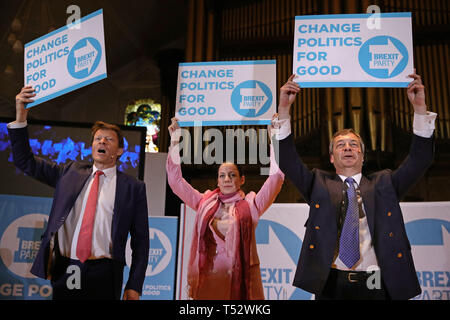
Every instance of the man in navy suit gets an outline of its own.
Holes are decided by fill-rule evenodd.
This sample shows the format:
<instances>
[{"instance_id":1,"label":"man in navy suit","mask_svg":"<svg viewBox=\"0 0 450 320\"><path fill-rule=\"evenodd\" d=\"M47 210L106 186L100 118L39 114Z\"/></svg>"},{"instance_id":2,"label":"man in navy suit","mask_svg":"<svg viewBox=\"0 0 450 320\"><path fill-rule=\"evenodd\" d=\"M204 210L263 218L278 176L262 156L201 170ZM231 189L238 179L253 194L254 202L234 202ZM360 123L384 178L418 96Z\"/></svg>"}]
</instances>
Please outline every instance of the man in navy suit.
<instances>
[{"instance_id":1,"label":"man in navy suit","mask_svg":"<svg viewBox=\"0 0 450 320\"><path fill-rule=\"evenodd\" d=\"M399 202L407 192L423 175L432 162L434 150L433 140L434 122L437 114L427 111L424 89L421 79L415 72L409 76L413 79L407 89L407 96L414 109L414 117L412 143L408 157L395 171L383 170L367 176L361 175L364 158L364 145L359 135L353 129L346 129L336 133L332 139L329 149L330 161L337 171L332 173L317 169L309 170L302 162L297 154L293 138L290 131L290 107L300 90L299 85L293 81L294 75L281 87L278 112L278 118L274 119L273 126L278 132L276 137L279 141L279 166L300 192L310 206L305 235L293 284L298 287L315 294L317 299L408 299L418 295L421 291L412 258L410 245L406 233Z\"/></svg>"},{"instance_id":2,"label":"man in navy suit","mask_svg":"<svg viewBox=\"0 0 450 320\"><path fill-rule=\"evenodd\" d=\"M146 192L144 183L116 169L117 158L123 153L123 137L119 127L99 121L92 127L92 150L93 164L73 162L60 166L34 156L30 148L27 129L27 113L26 104L32 102L35 95L33 87L27 86L16 96L16 120L8 125L15 165L28 175L55 188L54 198L46 230L42 236L41 245L30 272L41 278L50 279L53 287L53 299L120 299L125 261L125 250L129 232L131 236L132 259L129 276L123 296L124 300L139 300L148 263L149 245L149 234Z\"/></svg>"}]
</instances>

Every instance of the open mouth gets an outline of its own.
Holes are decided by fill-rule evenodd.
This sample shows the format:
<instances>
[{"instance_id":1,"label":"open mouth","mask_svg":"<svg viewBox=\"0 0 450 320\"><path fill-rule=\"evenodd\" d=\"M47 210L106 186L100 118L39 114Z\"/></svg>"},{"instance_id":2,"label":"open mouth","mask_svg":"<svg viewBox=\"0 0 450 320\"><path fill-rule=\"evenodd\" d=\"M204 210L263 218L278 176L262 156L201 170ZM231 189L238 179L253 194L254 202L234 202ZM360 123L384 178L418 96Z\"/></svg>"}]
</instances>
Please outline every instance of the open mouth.
<instances>
[{"instance_id":1,"label":"open mouth","mask_svg":"<svg viewBox=\"0 0 450 320\"><path fill-rule=\"evenodd\" d=\"M106 152L106 150L102 149L98 149L97 152L103 154L107 153Z\"/></svg>"}]
</instances>

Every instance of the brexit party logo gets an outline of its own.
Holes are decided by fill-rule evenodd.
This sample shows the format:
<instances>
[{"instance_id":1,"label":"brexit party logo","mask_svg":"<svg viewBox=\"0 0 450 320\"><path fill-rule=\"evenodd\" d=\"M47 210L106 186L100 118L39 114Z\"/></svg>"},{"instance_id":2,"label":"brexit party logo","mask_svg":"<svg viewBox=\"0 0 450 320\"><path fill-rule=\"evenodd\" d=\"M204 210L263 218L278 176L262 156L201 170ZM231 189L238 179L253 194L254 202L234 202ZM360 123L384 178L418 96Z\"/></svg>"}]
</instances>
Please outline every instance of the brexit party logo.
<instances>
[{"instance_id":1,"label":"brexit party logo","mask_svg":"<svg viewBox=\"0 0 450 320\"><path fill-rule=\"evenodd\" d=\"M102 50L101 43L100 45L99 41L92 37L87 37L78 41L72 48L68 56L67 63L67 68L71 76L77 79L81 79L85 78L89 76L95 71L101 60Z\"/></svg>"},{"instance_id":2,"label":"brexit party logo","mask_svg":"<svg viewBox=\"0 0 450 320\"><path fill-rule=\"evenodd\" d=\"M154 276L164 271L171 261L172 253L172 247L171 242L169 238L165 233L158 229L154 228L149 228L149 232L150 246L149 251L148 266L146 270L146 276ZM131 239L129 238L127 243L126 258L127 265L130 266L132 257L131 252L131 247L130 243Z\"/></svg>"},{"instance_id":3,"label":"brexit party logo","mask_svg":"<svg viewBox=\"0 0 450 320\"><path fill-rule=\"evenodd\" d=\"M368 40L361 46L358 57L360 65L365 72L374 77L382 79L392 78L398 75L406 68L408 61L408 51L404 44L399 40L390 36L377 36Z\"/></svg>"},{"instance_id":4,"label":"brexit party logo","mask_svg":"<svg viewBox=\"0 0 450 320\"><path fill-rule=\"evenodd\" d=\"M406 229L412 248L417 275L423 292L414 299L422 300L450 300L450 272L449 265L450 239L450 221L439 219L420 219L409 222L405 224Z\"/></svg>"},{"instance_id":5,"label":"brexit party logo","mask_svg":"<svg viewBox=\"0 0 450 320\"><path fill-rule=\"evenodd\" d=\"M35 259L40 247L41 240L41 236L44 232L47 226L48 216L43 214L33 213L22 216L16 219L7 227L2 236L0 242L0 253L2 261L9 271L20 277L27 278L37 278L29 272Z\"/></svg>"},{"instance_id":6,"label":"brexit party logo","mask_svg":"<svg viewBox=\"0 0 450 320\"><path fill-rule=\"evenodd\" d=\"M264 219L260 219L255 235L259 256L262 262L260 268L265 298L269 300L310 300L313 295L292 285L302 241L295 233L285 226L277 222ZM276 254L277 259L273 259Z\"/></svg>"},{"instance_id":7,"label":"brexit party logo","mask_svg":"<svg viewBox=\"0 0 450 320\"><path fill-rule=\"evenodd\" d=\"M272 104L273 97L270 88L263 82L255 80L249 80L241 83L234 88L231 95L231 103L234 110L240 115L246 117L257 117L267 112Z\"/></svg>"}]
</instances>

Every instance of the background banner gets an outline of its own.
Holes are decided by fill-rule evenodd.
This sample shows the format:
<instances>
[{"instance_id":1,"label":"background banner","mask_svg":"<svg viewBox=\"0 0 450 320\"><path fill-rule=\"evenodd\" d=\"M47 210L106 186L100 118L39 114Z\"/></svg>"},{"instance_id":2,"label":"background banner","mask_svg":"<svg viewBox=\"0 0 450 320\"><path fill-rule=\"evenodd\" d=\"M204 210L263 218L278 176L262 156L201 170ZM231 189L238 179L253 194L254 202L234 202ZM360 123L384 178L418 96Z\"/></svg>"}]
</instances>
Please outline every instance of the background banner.
<instances>
[{"instance_id":1,"label":"background banner","mask_svg":"<svg viewBox=\"0 0 450 320\"><path fill-rule=\"evenodd\" d=\"M450 300L450 202L428 202L424 203L401 203L407 234L411 244L413 257L416 270L422 290L422 294L413 299L420 300Z\"/></svg>"},{"instance_id":2,"label":"background banner","mask_svg":"<svg viewBox=\"0 0 450 320\"><path fill-rule=\"evenodd\" d=\"M305 230L304 226L310 207L306 204L273 204L260 219L256 232L256 239L265 298L269 300L307 300L314 299L314 295L291 285L293 280ZM408 236L411 243L413 257L420 283L422 287L422 294L414 298L426 300L450 300L450 202L424 202L420 203L401 203ZM192 230L196 212L183 204L181 207L180 222L176 299L187 299L186 283L187 265L189 258Z\"/></svg>"},{"instance_id":3,"label":"background banner","mask_svg":"<svg viewBox=\"0 0 450 320\"><path fill-rule=\"evenodd\" d=\"M42 235L46 227L50 210L51 210L52 198L6 195L0 195L0 299L2 300L15 299L19 300L42 299L51 299L52 295L52 289L50 281L38 278L29 272L39 249Z\"/></svg>"},{"instance_id":4,"label":"background banner","mask_svg":"<svg viewBox=\"0 0 450 320\"><path fill-rule=\"evenodd\" d=\"M150 245L148 266L146 272L146 277L144 281L141 300L172 300L174 297L176 247L177 239L178 217L149 217L149 236ZM124 271L124 278L123 287L125 287L129 273L129 267L131 263L131 256L130 239L129 237L126 248L126 259L127 265Z\"/></svg>"},{"instance_id":5,"label":"background banner","mask_svg":"<svg viewBox=\"0 0 450 320\"><path fill-rule=\"evenodd\" d=\"M254 125L267 125L276 111L276 60L256 60L252 61L231 61L179 63L176 105L176 115L181 126Z\"/></svg>"},{"instance_id":6,"label":"background banner","mask_svg":"<svg viewBox=\"0 0 450 320\"><path fill-rule=\"evenodd\" d=\"M314 15L295 16L293 63L293 73L299 76L294 79L302 87L406 87L409 83L407 75L414 73L411 13L406 11L399 13L361 14Z\"/></svg>"},{"instance_id":7,"label":"background banner","mask_svg":"<svg viewBox=\"0 0 450 320\"><path fill-rule=\"evenodd\" d=\"M45 229L51 207L52 199L48 198L8 195L0 195L0 273L0 300L16 299L20 300L37 299L51 299L52 289L49 281L35 277L29 271L39 248L41 235ZM256 238L265 297L270 300L306 300L313 299L314 295L291 286L304 235L304 226L309 209L306 204L273 204L262 217L256 230ZM427 202L425 203L401 203L407 232L412 248L412 252L417 273L423 292L413 299L422 300L450 300L450 202ZM175 262L178 217L150 217L150 246L149 263L143 288L143 299L170 300L174 298ZM191 236L195 215L193 210L182 205L179 225L178 262L175 299L187 299L186 274L189 255ZM128 241L126 256L128 266L131 260L131 250ZM124 276L124 285L128 278L129 267L125 267Z\"/></svg>"}]
</instances>

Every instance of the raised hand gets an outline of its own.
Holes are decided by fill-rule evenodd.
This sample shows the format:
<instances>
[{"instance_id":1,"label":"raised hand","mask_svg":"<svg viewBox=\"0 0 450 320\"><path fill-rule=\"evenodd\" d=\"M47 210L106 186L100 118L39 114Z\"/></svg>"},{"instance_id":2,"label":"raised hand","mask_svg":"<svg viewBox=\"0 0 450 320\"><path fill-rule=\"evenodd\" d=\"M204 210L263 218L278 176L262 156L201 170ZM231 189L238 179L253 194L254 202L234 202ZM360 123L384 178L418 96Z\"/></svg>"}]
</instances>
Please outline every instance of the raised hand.
<instances>
[{"instance_id":1,"label":"raised hand","mask_svg":"<svg viewBox=\"0 0 450 320\"><path fill-rule=\"evenodd\" d=\"M26 105L35 101L32 98L37 95L33 92L36 91L31 87L33 86L26 86L21 89L21 91L16 96L16 121L19 122L25 122L27 118L28 109L27 111L26 106Z\"/></svg>"},{"instance_id":2,"label":"raised hand","mask_svg":"<svg viewBox=\"0 0 450 320\"><path fill-rule=\"evenodd\" d=\"M278 111L280 118L287 118L289 115L290 107L295 100L297 95L300 91L300 86L293 81L295 74L294 74L289 77L287 82L280 88L280 93Z\"/></svg>"},{"instance_id":3,"label":"raised hand","mask_svg":"<svg viewBox=\"0 0 450 320\"><path fill-rule=\"evenodd\" d=\"M415 113L422 114L427 114L427 108L425 98L425 88L422 82L421 76L416 74L416 69L414 69L414 73L408 76L409 77L415 79L407 86L407 95L409 100L413 106Z\"/></svg>"},{"instance_id":4,"label":"raised hand","mask_svg":"<svg viewBox=\"0 0 450 320\"><path fill-rule=\"evenodd\" d=\"M181 133L180 127L178 123L178 119L175 117L174 116L171 120L171 124L168 128L169 133L171 138L171 141L179 141Z\"/></svg>"}]
</instances>

